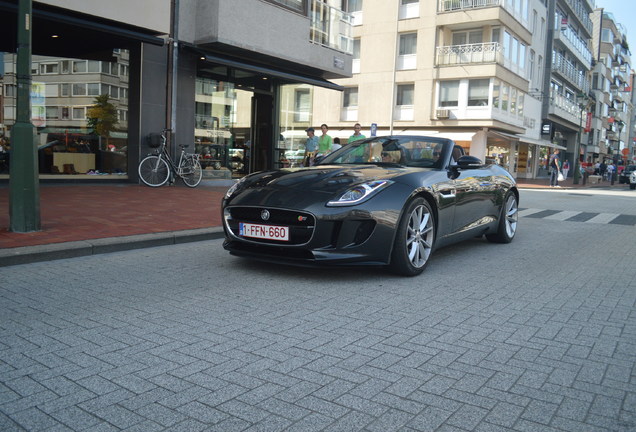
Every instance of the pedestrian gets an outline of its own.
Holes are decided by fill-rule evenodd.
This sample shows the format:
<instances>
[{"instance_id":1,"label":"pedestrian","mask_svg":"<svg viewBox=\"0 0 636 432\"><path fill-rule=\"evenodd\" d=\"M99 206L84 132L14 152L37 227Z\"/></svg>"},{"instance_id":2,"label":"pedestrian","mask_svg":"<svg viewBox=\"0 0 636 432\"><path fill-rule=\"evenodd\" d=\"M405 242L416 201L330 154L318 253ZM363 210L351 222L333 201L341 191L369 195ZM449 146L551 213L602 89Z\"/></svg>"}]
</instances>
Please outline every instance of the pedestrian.
<instances>
[{"instance_id":1,"label":"pedestrian","mask_svg":"<svg viewBox=\"0 0 636 432\"><path fill-rule=\"evenodd\" d=\"M605 163L605 161L602 161L599 166L599 171L598 175L601 176L601 179L605 179L606 177L607 166Z\"/></svg>"},{"instance_id":2,"label":"pedestrian","mask_svg":"<svg viewBox=\"0 0 636 432\"><path fill-rule=\"evenodd\" d=\"M616 170L614 165L613 162L610 162L606 169L607 173L607 180L611 182L612 182L614 174Z\"/></svg>"},{"instance_id":3,"label":"pedestrian","mask_svg":"<svg viewBox=\"0 0 636 432\"><path fill-rule=\"evenodd\" d=\"M349 144L355 141L366 138L365 135L361 134L361 125L357 122L354 126L354 134L350 136L347 142L347 144Z\"/></svg>"},{"instance_id":4,"label":"pedestrian","mask_svg":"<svg viewBox=\"0 0 636 432\"><path fill-rule=\"evenodd\" d=\"M318 145L318 139L315 135L315 130L311 126L305 130L308 137L305 146L305 150L303 158L303 164L307 167L313 165L313 163Z\"/></svg>"},{"instance_id":5,"label":"pedestrian","mask_svg":"<svg viewBox=\"0 0 636 432\"><path fill-rule=\"evenodd\" d=\"M322 134L318 140L318 147L316 156L323 156L331 152L333 141L331 137L327 133L329 128L326 124L322 124L321 127Z\"/></svg>"},{"instance_id":6,"label":"pedestrian","mask_svg":"<svg viewBox=\"0 0 636 432\"><path fill-rule=\"evenodd\" d=\"M562 171L564 179L565 178L567 178L570 167L570 165L568 160L565 160L563 164Z\"/></svg>"},{"instance_id":7,"label":"pedestrian","mask_svg":"<svg viewBox=\"0 0 636 432\"><path fill-rule=\"evenodd\" d=\"M550 157L549 163L550 175L550 187L560 187L558 183L558 176L561 171L561 165L559 155L560 152L559 149L555 149L553 153Z\"/></svg>"},{"instance_id":8,"label":"pedestrian","mask_svg":"<svg viewBox=\"0 0 636 432\"><path fill-rule=\"evenodd\" d=\"M342 146L340 140L340 138L336 137L333 139L333 143L331 149L332 152L341 148Z\"/></svg>"}]
</instances>

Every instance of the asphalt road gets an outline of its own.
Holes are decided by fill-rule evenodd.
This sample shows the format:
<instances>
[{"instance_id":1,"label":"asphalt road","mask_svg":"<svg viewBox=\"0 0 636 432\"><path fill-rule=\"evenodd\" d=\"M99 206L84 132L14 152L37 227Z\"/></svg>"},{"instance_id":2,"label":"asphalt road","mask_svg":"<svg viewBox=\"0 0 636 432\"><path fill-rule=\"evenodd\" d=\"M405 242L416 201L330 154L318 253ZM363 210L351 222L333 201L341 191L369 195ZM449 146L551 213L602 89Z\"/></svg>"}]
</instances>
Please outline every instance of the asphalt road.
<instances>
[{"instance_id":1,"label":"asphalt road","mask_svg":"<svg viewBox=\"0 0 636 432\"><path fill-rule=\"evenodd\" d=\"M636 231L628 216L636 217L636 194L609 195L604 191L523 191L518 235L510 245L495 245L479 239L438 250L423 275L415 278L395 277L378 268L307 269L259 263L229 256L215 240L1 268L0 272L0 431L97 431L445 431L604 431L623 432L636 431Z\"/></svg>"}]
</instances>

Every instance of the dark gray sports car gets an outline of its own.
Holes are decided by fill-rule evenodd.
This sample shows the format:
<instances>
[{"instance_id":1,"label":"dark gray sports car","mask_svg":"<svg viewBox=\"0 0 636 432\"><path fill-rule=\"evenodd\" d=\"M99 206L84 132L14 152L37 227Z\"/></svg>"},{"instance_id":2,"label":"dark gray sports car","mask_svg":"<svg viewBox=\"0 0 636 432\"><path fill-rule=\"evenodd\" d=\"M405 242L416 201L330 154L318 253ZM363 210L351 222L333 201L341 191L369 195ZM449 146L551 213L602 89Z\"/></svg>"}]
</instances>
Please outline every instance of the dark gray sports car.
<instances>
[{"instance_id":1,"label":"dark gray sports car","mask_svg":"<svg viewBox=\"0 0 636 432\"><path fill-rule=\"evenodd\" d=\"M485 165L477 158L465 155L462 148L449 139L418 136L386 136L357 141L330 154L313 166L260 172L246 176L228 190L222 203L225 235L224 248L234 255L270 261L304 265L313 264L336 265L386 265L399 274L413 276L423 271L435 249L456 241L482 235L492 242L510 243L517 229L519 193L514 178L498 165Z\"/></svg>"}]
</instances>

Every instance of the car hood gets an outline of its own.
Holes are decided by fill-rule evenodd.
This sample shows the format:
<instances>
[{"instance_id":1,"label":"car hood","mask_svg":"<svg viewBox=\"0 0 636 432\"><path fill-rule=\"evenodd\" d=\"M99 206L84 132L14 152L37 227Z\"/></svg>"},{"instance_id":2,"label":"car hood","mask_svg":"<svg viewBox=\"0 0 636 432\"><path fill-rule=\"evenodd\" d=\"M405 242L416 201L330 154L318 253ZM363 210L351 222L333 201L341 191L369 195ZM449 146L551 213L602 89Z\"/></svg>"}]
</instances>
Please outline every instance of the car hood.
<instances>
[{"instance_id":1,"label":"car hood","mask_svg":"<svg viewBox=\"0 0 636 432\"><path fill-rule=\"evenodd\" d=\"M400 177L408 174L415 169L393 165L389 166L369 165L326 165L303 168L293 168L255 173L244 178L231 199L233 205L286 205L303 206L318 200L326 201L356 185L373 180L391 180L396 181Z\"/></svg>"}]
</instances>

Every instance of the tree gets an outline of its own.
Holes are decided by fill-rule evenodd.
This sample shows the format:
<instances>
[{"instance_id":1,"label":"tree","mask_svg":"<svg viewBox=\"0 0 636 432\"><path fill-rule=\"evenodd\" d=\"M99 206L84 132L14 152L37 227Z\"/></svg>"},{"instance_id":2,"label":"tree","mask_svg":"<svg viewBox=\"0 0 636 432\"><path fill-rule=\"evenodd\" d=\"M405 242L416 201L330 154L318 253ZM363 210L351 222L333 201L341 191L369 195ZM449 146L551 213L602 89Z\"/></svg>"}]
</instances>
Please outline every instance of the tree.
<instances>
[{"instance_id":1,"label":"tree","mask_svg":"<svg viewBox=\"0 0 636 432\"><path fill-rule=\"evenodd\" d=\"M110 133L118 122L117 113L117 109L113 104L109 102L109 94L103 94L95 98L95 104L87 109L87 122L89 127L93 128L97 134L106 139L107 146Z\"/></svg>"}]
</instances>

